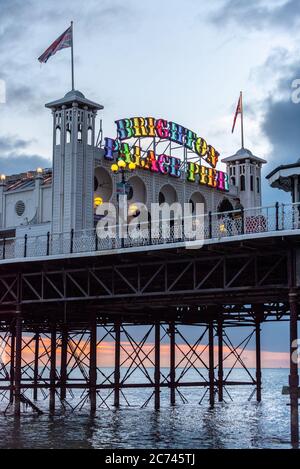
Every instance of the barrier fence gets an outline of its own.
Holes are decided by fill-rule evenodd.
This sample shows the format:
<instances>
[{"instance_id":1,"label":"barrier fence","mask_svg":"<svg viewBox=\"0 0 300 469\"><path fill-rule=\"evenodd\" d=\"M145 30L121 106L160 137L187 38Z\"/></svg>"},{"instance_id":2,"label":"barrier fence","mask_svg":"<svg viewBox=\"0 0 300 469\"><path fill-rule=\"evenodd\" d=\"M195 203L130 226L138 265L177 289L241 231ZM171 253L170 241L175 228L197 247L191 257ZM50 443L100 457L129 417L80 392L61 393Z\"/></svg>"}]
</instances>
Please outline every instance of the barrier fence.
<instances>
[{"instance_id":1,"label":"barrier fence","mask_svg":"<svg viewBox=\"0 0 300 469\"><path fill-rule=\"evenodd\" d=\"M100 233L98 229L77 231L72 230L68 233L48 233L37 236L30 236L26 234L22 237L0 237L0 260L26 258L43 257L55 255L101 251L142 246L160 245L178 242L192 241L193 237L186 226L192 227L198 241L213 240L219 240L236 236L247 236L259 233L296 230L300 228L300 203L282 204L276 203L275 205L223 212L210 212L200 217L189 217L138 223L138 218L135 224L123 225L122 230L117 226L110 227L110 232Z\"/></svg>"}]
</instances>

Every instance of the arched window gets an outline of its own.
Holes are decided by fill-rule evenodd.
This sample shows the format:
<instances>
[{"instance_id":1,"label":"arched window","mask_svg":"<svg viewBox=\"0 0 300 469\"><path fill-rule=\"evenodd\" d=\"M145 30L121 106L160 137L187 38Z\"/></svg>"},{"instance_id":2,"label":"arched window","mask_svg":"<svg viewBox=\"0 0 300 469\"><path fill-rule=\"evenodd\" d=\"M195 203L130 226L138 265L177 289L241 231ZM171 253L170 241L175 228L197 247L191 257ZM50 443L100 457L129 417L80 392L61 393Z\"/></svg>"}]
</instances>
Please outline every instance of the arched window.
<instances>
[{"instance_id":1,"label":"arched window","mask_svg":"<svg viewBox=\"0 0 300 469\"><path fill-rule=\"evenodd\" d=\"M80 123L78 126L78 142L81 143L82 143L82 126Z\"/></svg>"},{"instance_id":2,"label":"arched window","mask_svg":"<svg viewBox=\"0 0 300 469\"><path fill-rule=\"evenodd\" d=\"M250 178L250 190L253 191L254 189L254 182L253 175L251 175Z\"/></svg>"},{"instance_id":3,"label":"arched window","mask_svg":"<svg viewBox=\"0 0 300 469\"><path fill-rule=\"evenodd\" d=\"M260 180L258 176L256 179L257 193L260 193Z\"/></svg>"},{"instance_id":4,"label":"arched window","mask_svg":"<svg viewBox=\"0 0 300 469\"><path fill-rule=\"evenodd\" d=\"M56 135L55 137L56 145L60 145L61 143L61 130L59 126L56 129Z\"/></svg>"},{"instance_id":5,"label":"arched window","mask_svg":"<svg viewBox=\"0 0 300 469\"><path fill-rule=\"evenodd\" d=\"M240 189L241 191L245 191L245 177L246 176L242 175L240 177Z\"/></svg>"},{"instance_id":6,"label":"arched window","mask_svg":"<svg viewBox=\"0 0 300 469\"><path fill-rule=\"evenodd\" d=\"M66 142L67 144L71 142L71 131L70 124L67 124L66 131Z\"/></svg>"},{"instance_id":7,"label":"arched window","mask_svg":"<svg viewBox=\"0 0 300 469\"><path fill-rule=\"evenodd\" d=\"M92 128L88 128L88 145L92 145Z\"/></svg>"},{"instance_id":8,"label":"arched window","mask_svg":"<svg viewBox=\"0 0 300 469\"><path fill-rule=\"evenodd\" d=\"M231 184L235 186L236 184L236 178L235 177L231 177Z\"/></svg>"}]
</instances>

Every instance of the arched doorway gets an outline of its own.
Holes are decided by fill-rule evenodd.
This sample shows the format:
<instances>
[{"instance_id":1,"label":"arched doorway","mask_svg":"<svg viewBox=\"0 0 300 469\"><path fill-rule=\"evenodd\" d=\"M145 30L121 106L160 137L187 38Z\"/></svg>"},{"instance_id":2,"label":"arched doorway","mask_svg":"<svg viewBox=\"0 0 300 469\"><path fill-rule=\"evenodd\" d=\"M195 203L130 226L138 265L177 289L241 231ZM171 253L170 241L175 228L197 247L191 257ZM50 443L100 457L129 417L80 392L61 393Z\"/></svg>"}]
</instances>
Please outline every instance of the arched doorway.
<instances>
[{"instance_id":1,"label":"arched doorway","mask_svg":"<svg viewBox=\"0 0 300 469\"><path fill-rule=\"evenodd\" d=\"M201 204L204 206L203 209L203 213L205 214L207 209L206 206L206 202L205 198L202 193L198 192L194 192L191 196L189 202L192 206L192 213L195 214L197 204Z\"/></svg>"},{"instance_id":2,"label":"arched doorway","mask_svg":"<svg viewBox=\"0 0 300 469\"><path fill-rule=\"evenodd\" d=\"M97 198L101 198L101 203L109 202L111 198L113 191L113 186L112 179L109 173L105 168L101 167L97 167L95 170L94 179L94 197Z\"/></svg>"},{"instance_id":3,"label":"arched doorway","mask_svg":"<svg viewBox=\"0 0 300 469\"><path fill-rule=\"evenodd\" d=\"M165 184L160 190L158 197L158 201L160 205L166 203L170 205L178 201L178 198L177 193L174 187L169 184Z\"/></svg>"},{"instance_id":4,"label":"arched doorway","mask_svg":"<svg viewBox=\"0 0 300 469\"><path fill-rule=\"evenodd\" d=\"M232 203L226 197L225 199L224 197L218 206L217 211L219 213L229 212L234 210Z\"/></svg>"}]
</instances>

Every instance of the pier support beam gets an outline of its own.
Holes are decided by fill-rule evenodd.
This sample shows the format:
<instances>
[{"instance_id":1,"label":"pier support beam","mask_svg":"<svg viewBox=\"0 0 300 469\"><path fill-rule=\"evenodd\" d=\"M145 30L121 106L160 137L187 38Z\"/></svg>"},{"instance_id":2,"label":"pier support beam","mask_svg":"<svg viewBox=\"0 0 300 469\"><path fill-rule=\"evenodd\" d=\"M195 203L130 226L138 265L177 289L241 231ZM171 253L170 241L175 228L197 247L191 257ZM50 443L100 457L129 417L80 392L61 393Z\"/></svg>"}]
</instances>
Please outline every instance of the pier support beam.
<instances>
[{"instance_id":1,"label":"pier support beam","mask_svg":"<svg viewBox=\"0 0 300 469\"><path fill-rule=\"evenodd\" d=\"M298 368L297 351L298 343L297 345L298 334L297 327L298 317L298 313L297 294L291 290L289 294L290 314L290 369L289 382L290 392L291 426L291 442L294 447L299 447L299 422L298 399L298 387L299 383Z\"/></svg>"},{"instance_id":2,"label":"pier support beam","mask_svg":"<svg viewBox=\"0 0 300 469\"><path fill-rule=\"evenodd\" d=\"M15 379L15 391L14 389L15 403L14 412L15 416L20 416L21 410L21 391L22 359L22 322L21 311L20 307L17 307L16 314L15 334L16 338L15 345L15 373L14 371Z\"/></svg>"},{"instance_id":3,"label":"pier support beam","mask_svg":"<svg viewBox=\"0 0 300 469\"><path fill-rule=\"evenodd\" d=\"M38 331L36 331L34 338L34 373L33 386L34 384L33 393L33 399L36 400L38 399L38 380L39 372L38 368L39 364L39 340L40 336Z\"/></svg>"},{"instance_id":4,"label":"pier support beam","mask_svg":"<svg viewBox=\"0 0 300 469\"><path fill-rule=\"evenodd\" d=\"M259 319L256 318L255 332L256 342L256 396L257 402L261 402L262 379L261 366L261 327Z\"/></svg>"},{"instance_id":5,"label":"pier support beam","mask_svg":"<svg viewBox=\"0 0 300 469\"><path fill-rule=\"evenodd\" d=\"M115 330L115 360L114 381L114 406L118 408L120 405L120 366L121 344L121 327L119 322L116 322L114 326Z\"/></svg>"},{"instance_id":6,"label":"pier support beam","mask_svg":"<svg viewBox=\"0 0 300 469\"><path fill-rule=\"evenodd\" d=\"M170 347L170 403L171 405L175 405L176 401L175 395L176 389L175 383L176 377L176 361L175 363L176 357L176 351L175 349L176 345L176 341L175 343L176 337L175 322L171 321L169 325Z\"/></svg>"},{"instance_id":7,"label":"pier support beam","mask_svg":"<svg viewBox=\"0 0 300 469\"><path fill-rule=\"evenodd\" d=\"M218 401L221 402L223 401L223 322L220 318L218 321Z\"/></svg>"},{"instance_id":8,"label":"pier support beam","mask_svg":"<svg viewBox=\"0 0 300 469\"><path fill-rule=\"evenodd\" d=\"M215 402L214 387L214 338L214 332L213 321L209 322L208 330L209 342L209 397L210 407L214 407Z\"/></svg>"},{"instance_id":9,"label":"pier support beam","mask_svg":"<svg viewBox=\"0 0 300 469\"><path fill-rule=\"evenodd\" d=\"M62 326L61 339L61 370L60 374L61 378L60 397L61 400L64 400L66 398L66 394L67 372L67 363L68 341L68 335L67 324L64 323Z\"/></svg>"},{"instance_id":10,"label":"pier support beam","mask_svg":"<svg viewBox=\"0 0 300 469\"><path fill-rule=\"evenodd\" d=\"M50 342L51 340L50 359L50 387L49 404L49 408L50 414L54 414L55 410L55 405L56 383L56 323L54 320L51 325L51 335Z\"/></svg>"},{"instance_id":11,"label":"pier support beam","mask_svg":"<svg viewBox=\"0 0 300 469\"><path fill-rule=\"evenodd\" d=\"M92 414L96 413L97 403L97 392L96 388L97 380L97 323L96 316L94 316L91 321L90 342L90 357L89 382L90 390L89 388L90 400L90 409Z\"/></svg>"},{"instance_id":12,"label":"pier support beam","mask_svg":"<svg viewBox=\"0 0 300 469\"><path fill-rule=\"evenodd\" d=\"M155 387L154 392L155 406L155 410L159 410L160 406L160 322L156 322L155 325L155 364L154 377Z\"/></svg>"},{"instance_id":13,"label":"pier support beam","mask_svg":"<svg viewBox=\"0 0 300 469\"><path fill-rule=\"evenodd\" d=\"M16 338L15 329L15 325L14 321L11 327L10 350L10 402L12 405L14 398L14 391L15 371L15 336Z\"/></svg>"}]
</instances>

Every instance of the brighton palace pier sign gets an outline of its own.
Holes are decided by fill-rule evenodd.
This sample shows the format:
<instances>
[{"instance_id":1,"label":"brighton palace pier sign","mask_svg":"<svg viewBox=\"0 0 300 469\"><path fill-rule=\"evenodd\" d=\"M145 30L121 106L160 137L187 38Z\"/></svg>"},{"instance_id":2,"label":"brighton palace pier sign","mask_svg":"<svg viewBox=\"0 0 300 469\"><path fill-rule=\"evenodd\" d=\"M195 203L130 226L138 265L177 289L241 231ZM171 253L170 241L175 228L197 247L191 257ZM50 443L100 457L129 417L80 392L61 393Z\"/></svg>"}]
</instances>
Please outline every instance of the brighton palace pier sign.
<instances>
[{"instance_id":1,"label":"brighton palace pier sign","mask_svg":"<svg viewBox=\"0 0 300 469\"><path fill-rule=\"evenodd\" d=\"M156 119L152 117L134 117L116 121L117 129L117 139L105 138L105 159L113 161L124 160L126 164L133 162L137 168L142 168L156 174L162 174L177 178L183 177L183 172L188 182L198 183L216 189L223 191L229 191L229 184L228 175L222 171L216 169L218 161L219 153L201 137L198 137L196 133L174 122L161 119ZM182 170L182 159L163 153L158 155L156 152L156 138L160 142L173 142L187 151L193 153L199 157L199 161L207 162L205 165L192 161L186 161L185 170ZM152 138L154 142L151 149L143 150L141 146L141 139L146 139ZM128 140L136 139L135 144L129 145Z\"/></svg>"}]
</instances>

